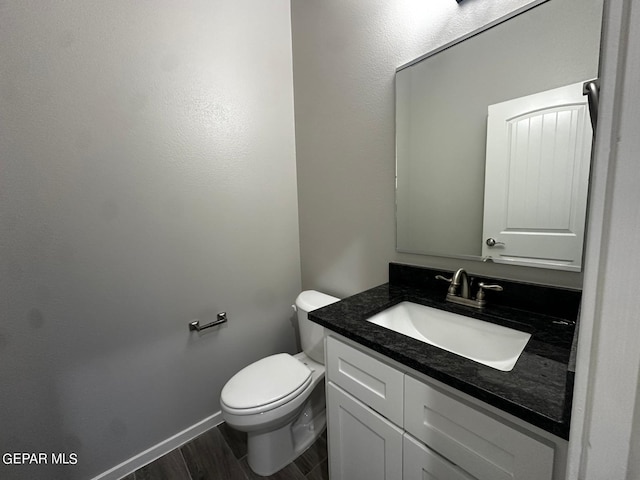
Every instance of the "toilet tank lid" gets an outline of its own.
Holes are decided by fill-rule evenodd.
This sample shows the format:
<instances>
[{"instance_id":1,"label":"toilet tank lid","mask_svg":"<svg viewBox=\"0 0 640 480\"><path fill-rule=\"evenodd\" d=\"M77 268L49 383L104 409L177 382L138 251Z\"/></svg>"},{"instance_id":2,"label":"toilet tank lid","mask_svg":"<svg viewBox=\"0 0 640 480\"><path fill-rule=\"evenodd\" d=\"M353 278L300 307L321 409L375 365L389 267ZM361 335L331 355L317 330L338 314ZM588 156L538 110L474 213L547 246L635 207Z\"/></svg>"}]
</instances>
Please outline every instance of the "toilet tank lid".
<instances>
[{"instance_id":1,"label":"toilet tank lid","mask_svg":"<svg viewBox=\"0 0 640 480\"><path fill-rule=\"evenodd\" d=\"M338 302L341 299L313 290L308 290L300 293L296 300L296 306L304 311L309 312L328 305Z\"/></svg>"}]
</instances>

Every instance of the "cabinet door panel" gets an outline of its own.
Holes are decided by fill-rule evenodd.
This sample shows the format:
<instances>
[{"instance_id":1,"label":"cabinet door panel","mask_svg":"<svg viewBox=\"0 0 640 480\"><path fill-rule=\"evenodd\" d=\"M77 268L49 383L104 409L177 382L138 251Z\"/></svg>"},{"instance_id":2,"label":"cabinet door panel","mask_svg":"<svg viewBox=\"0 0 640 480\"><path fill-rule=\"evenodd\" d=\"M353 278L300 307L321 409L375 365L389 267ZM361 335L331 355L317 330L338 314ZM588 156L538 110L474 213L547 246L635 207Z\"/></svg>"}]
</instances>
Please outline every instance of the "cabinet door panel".
<instances>
[{"instance_id":1,"label":"cabinet door panel","mask_svg":"<svg viewBox=\"0 0 640 480\"><path fill-rule=\"evenodd\" d=\"M407 375L405 379L405 429L429 447L481 480L551 480L553 467L554 453L553 448L497 420Z\"/></svg>"},{"instance_id":2,"label":"cabinet door panel","mask_svg":"<svg viewBox=\"0 0 640 480\"><path fill-rule=\"evenodd\" d=\"M329 382L327 386L329 454L330 479L335 480L397 480L402 478L402 431L387 420L367 407L347 393Z\"/></svg>"},{"instance_id":3,"label":"cabinet door panel","mask_svg":"<svg viewBox=\"0 0 640 480\"><path fill-rule=\"evenodd\" d=\"M403 419L403 373L331 337L327 337L327 373L330 380L394 423L401 426Z\"/></svg>"},{"instance_id":4,"label":"cabinet door panel","mask_svg":"<svg viewBox=\"0 0 640 480\"><path fill-rule=\"evenodd\" d=\"M409 435L405 433L403 447L403 480L475 480L475 479L450 462L422 444Z\"/></svg>"}]
</instances>

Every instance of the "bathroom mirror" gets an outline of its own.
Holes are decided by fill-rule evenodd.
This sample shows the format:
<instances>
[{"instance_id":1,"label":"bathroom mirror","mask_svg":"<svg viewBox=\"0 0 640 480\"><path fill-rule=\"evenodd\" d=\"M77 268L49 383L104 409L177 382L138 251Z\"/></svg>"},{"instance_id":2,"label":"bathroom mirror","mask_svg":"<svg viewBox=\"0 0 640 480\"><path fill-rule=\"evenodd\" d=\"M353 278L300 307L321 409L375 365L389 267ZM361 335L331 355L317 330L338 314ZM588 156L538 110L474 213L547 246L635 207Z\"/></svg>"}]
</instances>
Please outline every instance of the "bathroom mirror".
<instances>
[{"instance_id":1,"label":"bathroom mirror","mask_svg":"<svg viewBox=\"0 0 640 480\"><path fill-rule=\"evenodd\" d=\"M462 39L452 42L397 69L396 78L396 222L397 250L401 252L480 260L574 271L581 270L583 232L578 232L571 252L578 262L565 262L565 254L548 250L544 255L511 256L503 254L505 240L499 230L494 234L483 232L485 215L485 196L495 195L493 187L485 188L485 173L496 168L487 166L487 128L489 107L524 98L597 78L603 0L549 0L534 2L520 11ZM580 221L584 227L590 151L589 146L586 169L567 176L566 189L580 191L584 198ZM544 189L553 181L561 185L557 170L550 173L547 179L536 170L529 171L529 178L535 176L543 194L538 197L549 202L548 215L555 213L556 199ZM570 221L576 221L575 206L569 206ZM533 184L525 175L521 185L529 186ZM590 130L580 131L579 135L591 137ZM576 113L583 121L588 112ZM521 235L517 227L513 235ZM558 164L558 159L546 162Z\"/></svg>"}]
</instances>

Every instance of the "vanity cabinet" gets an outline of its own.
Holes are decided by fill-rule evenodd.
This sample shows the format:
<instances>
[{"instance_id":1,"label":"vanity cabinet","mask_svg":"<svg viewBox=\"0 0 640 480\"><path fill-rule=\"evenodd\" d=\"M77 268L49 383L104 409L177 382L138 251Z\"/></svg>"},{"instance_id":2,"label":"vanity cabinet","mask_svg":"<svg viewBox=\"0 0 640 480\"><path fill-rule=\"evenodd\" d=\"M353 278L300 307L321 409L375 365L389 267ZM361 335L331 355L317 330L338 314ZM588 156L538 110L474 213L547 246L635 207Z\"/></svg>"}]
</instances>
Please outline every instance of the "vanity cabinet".
<instances>
[{"instance_id":1,"label":"vanity cabinet","mask_svg":"<svg viewBox=\"0 0 640 480\"><path fill-rule=\"evenodd\" d=\"M355 347L329 335L326 346L327 386L327 402L330 479L335 480L381 479L390 480L409 480L427 478L439 480L554 480L554 445L534 437L515 425L508 424L500 418L438 388L408 371L403 371L368 353L364 347Z\"/></svg>"}]
</instances>

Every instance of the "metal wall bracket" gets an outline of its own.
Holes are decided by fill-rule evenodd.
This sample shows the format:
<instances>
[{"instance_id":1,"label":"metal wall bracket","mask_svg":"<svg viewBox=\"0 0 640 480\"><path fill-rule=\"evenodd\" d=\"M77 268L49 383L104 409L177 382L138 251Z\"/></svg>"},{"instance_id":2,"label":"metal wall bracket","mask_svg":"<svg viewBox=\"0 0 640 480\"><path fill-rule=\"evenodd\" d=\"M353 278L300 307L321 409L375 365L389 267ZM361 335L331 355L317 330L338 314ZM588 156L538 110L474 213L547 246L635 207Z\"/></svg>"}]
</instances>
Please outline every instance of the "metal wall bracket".
<instances>
[{"instance_id":1,"label":"metal wall bracket","mask_svg":"<svg viewBox=\"0 0 640 480\"><path fill-rule=\"evenodd\" d=\"M219 325L227 322L227 316L226 312L221 312L217 314L217 319L214 321L204 325L200 326L199 320L195 320L189 323L189 330L194 331L199 331Z\"/></svg>"}]
</instances>

